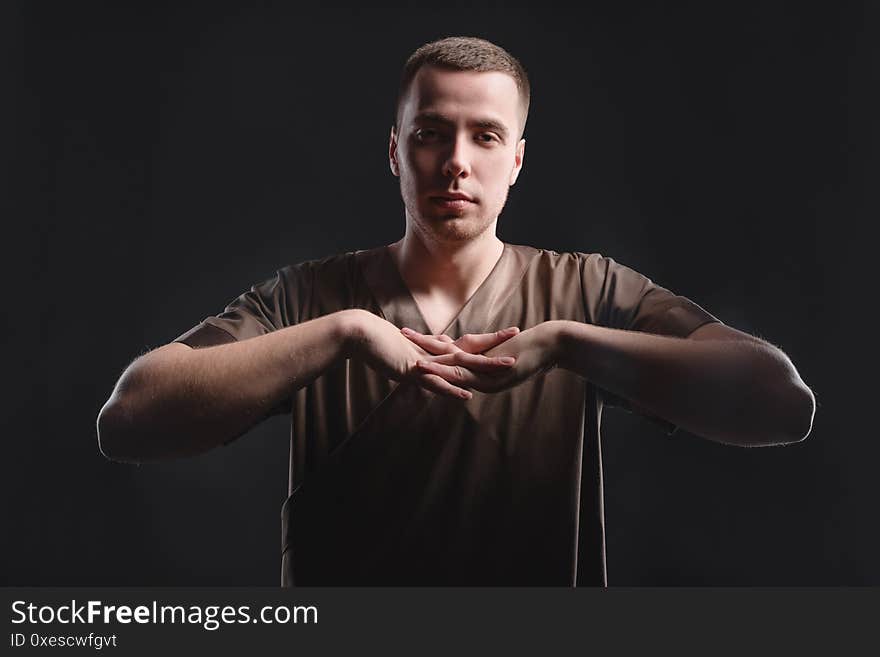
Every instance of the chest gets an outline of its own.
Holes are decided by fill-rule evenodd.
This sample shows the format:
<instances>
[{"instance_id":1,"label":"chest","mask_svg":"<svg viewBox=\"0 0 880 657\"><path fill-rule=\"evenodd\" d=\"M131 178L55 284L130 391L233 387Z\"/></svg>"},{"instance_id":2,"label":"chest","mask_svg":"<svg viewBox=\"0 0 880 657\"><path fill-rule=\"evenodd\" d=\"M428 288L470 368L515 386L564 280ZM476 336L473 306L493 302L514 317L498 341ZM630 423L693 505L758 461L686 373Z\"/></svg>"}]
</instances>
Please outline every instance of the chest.
<instances>
[{"instance_id":1,"label":"chest","mask_svg":"<svg viewBox=\"0 0 880 657\"><path fill-rule=\"evenodd\" d=\"M435 335L441 334L459 315L464 304L447 299L435 297L429 297L413 295L419 310L431 333Z\"/></svg>"}]
</instances>

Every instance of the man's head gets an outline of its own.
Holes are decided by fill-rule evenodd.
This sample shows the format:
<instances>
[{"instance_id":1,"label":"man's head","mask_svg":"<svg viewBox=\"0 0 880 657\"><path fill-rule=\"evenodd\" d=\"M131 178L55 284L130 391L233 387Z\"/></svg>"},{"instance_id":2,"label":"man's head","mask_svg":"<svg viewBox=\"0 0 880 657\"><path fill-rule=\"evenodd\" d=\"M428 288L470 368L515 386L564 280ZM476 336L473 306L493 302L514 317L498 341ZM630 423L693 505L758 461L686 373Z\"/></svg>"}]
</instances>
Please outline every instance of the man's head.
<instances>
[{"instance_id":1,"label":"man's head","mask_svg":"<svg viewBox=\"0 0 880 657\"><path fill-rule=\"evenodd\" d=\"M526 73L518 61L501 48L485 40L467 37L452 37L421 46L407 61L402 76L394 125L391 130L389 152L391 171L401 178L401 190L409 225L427 238L443 241L472 240L493 226L506 201L508 189L516 180L523 162L525 142L522 138L529 105L529 86ZM466 199L451 203L449 196L458 194Z\"/></svg>"},{"instance_id":2,"label":"man's head","mask_svg":"<svg viewBox=\"0 0 880 657\"><path fill-rule=\"evenodd\" d=\"M519 94L520 120L518 138L522 138L527 118L530 100L530 87L527 74L520 62L504 49L486 40L475 37L449 37L420 46L409 58L402 71L396 106L394 126L399 132L402 106L414 78L422 67L433 66L450 70L481 72L501 72L511 76L516 84Z\"/></svg>"}]
</instances>

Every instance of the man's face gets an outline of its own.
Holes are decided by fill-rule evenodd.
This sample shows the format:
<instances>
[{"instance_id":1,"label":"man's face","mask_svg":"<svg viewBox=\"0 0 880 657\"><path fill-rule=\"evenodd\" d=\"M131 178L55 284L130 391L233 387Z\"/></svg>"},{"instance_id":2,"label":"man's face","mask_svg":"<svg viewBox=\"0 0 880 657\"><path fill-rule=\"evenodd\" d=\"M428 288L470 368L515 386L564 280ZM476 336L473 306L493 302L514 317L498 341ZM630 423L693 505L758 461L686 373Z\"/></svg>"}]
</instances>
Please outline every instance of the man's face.
<instances>
[{"instance_id":1,"label":"man's face","mask_svg":"<svg viewBox=\"0 0 880 657\"><path fill-rule=\"evenodd\" d=\"M525 140L520 140L520 103L517 85L511 76L500 72L453 71L427 66L419 70L401 104L399 134L392 128L389 149L391 171L400 178L401 194L405 205L408 224L425 237L442 242L454 242L476 238L493 226L506 201L509 187L516 181L524 156ZM466 197L453 201L455 195Z\"/></svg>"}]
</instances>

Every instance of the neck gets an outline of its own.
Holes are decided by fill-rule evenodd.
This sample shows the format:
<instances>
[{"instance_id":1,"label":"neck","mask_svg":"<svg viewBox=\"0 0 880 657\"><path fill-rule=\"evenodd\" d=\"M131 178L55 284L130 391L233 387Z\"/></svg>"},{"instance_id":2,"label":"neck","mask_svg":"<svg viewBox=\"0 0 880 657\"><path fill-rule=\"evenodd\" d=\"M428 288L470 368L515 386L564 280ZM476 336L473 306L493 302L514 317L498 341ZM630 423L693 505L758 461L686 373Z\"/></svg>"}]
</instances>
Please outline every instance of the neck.
<instances>
[{"instance_id":1,"label":"neck","mask_svg":"<svg viewBox=\"0 0 880 657\"><path fill-rule=\"evenodd\" d=\"M495 234L495 224L475 238L453 242L444 242L428 239L412 228L411 222L407 222L406 232L403 238L388 247L404 281L415 296L428 297L442 297L462 304L472 295L493 269L503 251L504 244Z\"/></svg>"}]
</instances>

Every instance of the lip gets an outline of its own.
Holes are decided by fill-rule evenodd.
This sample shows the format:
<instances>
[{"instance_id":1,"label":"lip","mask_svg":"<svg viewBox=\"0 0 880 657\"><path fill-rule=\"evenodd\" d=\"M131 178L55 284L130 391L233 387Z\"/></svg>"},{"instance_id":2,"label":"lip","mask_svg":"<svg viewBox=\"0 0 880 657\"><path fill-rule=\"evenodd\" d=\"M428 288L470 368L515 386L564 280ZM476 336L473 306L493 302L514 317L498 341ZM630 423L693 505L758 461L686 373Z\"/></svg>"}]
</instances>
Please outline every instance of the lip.
<instances>
[{"instance_id":1,"label":"lip","mask_svg":"<svg viewBox=\"0 0 880 657\"><path fill-rule=\"evenodd\" d=\"M436 206L442 209L459 212L466 210L469 206L475 202L471 197L466 194L455 192L436 195L430 197L431 202Z\"/></svg>"},{"instance_id":2,"label":"lip","mask_svg":"<svg viewBox=\"0 0 880 657\"><path fill-rule=\"evenodd\" d=\"M473 202L473 198L465 194L461 193L447 193L443 194L432 196L432 200L435 199L443 201L452 200L452 201L459 200Z\"/></svg>"},{"instance_id":3,"label":"lip","mask_svg":"<svg viewBox=\"0 0 880 657\"><path fill-rule=\"evenodd\" d=\"M473 202L464 198L436 197L431 197L431 202L437 206L444 209L461 211L470 206Z\"/></svg>"}]
</instances>

